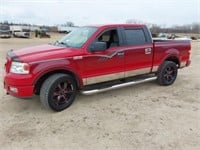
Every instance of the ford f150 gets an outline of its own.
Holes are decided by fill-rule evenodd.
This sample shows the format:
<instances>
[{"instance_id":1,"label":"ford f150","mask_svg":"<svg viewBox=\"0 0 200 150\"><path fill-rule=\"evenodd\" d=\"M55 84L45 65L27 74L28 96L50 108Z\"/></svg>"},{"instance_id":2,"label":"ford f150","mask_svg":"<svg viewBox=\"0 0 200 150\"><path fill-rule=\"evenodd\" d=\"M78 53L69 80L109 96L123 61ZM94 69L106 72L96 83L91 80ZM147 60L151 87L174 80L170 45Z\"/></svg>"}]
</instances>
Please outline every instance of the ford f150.
<instances>
[{"instance_id":1,"label":"ford f150","mask_svg":"<svg viewBox=\"0 0 200 150\"><path fill-rule=\"evenodd\" d=\"M109 24L111 25L91 26L86 26L78 28L65 36L60 40L53 44L31 47L18 50L10 50L7 55L4 72L4 86L8 94L18 97L31 97L33 94L40 95L40 100L44 106L55 111L60 111L70 106L75 98L77 91L87 95L136 84L154 80L158 81L158 84L167 86L173 84L176 79L178 69L185 67L190 65L190 56L191 44L189 40L153 40L151 34L146 26L141 24Z\"/></svg>"}]
</instances>

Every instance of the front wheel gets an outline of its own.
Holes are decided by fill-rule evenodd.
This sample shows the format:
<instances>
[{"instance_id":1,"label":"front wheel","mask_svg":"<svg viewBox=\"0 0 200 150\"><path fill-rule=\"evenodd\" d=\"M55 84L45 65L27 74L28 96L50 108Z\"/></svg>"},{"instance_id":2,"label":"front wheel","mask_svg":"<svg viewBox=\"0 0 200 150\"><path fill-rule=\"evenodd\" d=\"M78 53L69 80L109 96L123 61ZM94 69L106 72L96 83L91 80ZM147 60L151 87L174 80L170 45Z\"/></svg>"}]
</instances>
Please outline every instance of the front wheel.
<instances>
[{"instance_id":1,"label":"front wheel","mask_svg":"<svg viewBox=\"0 0 200 150\"><path fill-rule=\"evenodd\" d=\"M160 85L165 85L165 86L173 84L176 79L178 71L177 65L174 62L170 61L165 61L163 65L161 67L158 73L158 77L157 80Z\"/></svg>"},{"instance_id":2,"label":"front wheel","mask_svg":"<svg viewBox=\"0 0 200 150\"><path fill-rule=\"evenodd\" d=\"M61 111L65 109L70 106L73 102L75 98L77 89L75 80L71 76L64 74L58 73L60 74L55 74L46 79L41 88L40 95L40 99L43 105L47 108L49 108L55 111Z\"/></svg>"}]
</instances>

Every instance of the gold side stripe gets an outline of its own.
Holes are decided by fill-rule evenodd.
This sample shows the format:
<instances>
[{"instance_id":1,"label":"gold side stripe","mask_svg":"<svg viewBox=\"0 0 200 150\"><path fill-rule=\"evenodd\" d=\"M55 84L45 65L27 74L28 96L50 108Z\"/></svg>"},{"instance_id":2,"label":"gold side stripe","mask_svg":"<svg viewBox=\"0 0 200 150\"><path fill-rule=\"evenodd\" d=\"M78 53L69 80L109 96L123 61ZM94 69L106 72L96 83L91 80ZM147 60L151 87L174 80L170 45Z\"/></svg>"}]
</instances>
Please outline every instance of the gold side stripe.
<instances>
[{"instance_id":1,"label":"gold side stripe","mask_svg":"<svg viewBox=\"0 0 200 150\"><path fill-rule=\"evenodd\" d=\"M105 75L98 76L94 77L87 78L86 81L86 85L98 83L102 82L109 81L117 79L124 78L124 72L119 72L121 73L116 73Z\"/></svg>"},{"instance_id":2,"label":"gold side stripe","mask_svg":"<svg viewBox=\"0 0 200 150\"><path fill-rule=\"evenodd\" d=\"M87 78L83 78L83 85L87 85Z\"/></svg>"},{"instance_id":3,"label":"gold side stripe","mask_svg":"<svg viewBox=\"0 0 200 150\"><path fill-rule=\"evenodd\" d=\"M153 66L152 71L153 72L157 72L159 67L160 66Z\"/></svg>"},{"instance_id":4,"label":"gold side stripe","mask_svg":"<svg viewBox=\"0 0 200 150\"><path fill-rule=\"evenodd\" d=\"M102 82L109 81L117 79L120 79L133 76L140 75L148 73L150 73L151 69L151 67L147 67L149 68L145 68L134 70L128 71L117 73L110 74L97 76L93 77L85 78L83 79L83 83L84 85L88 85ZM158 66L154 66L153 69L152 73L153 72L156 72L158 68Z\"/></svg>"},{"instance_id":5,"label":"gold side stripe","mask_svg":"<svg viewBox=\"0 0 200 150\"><path fill-rule=\"evenodd\" d=\"M140 69L128 71L125 72L125 78L128 77L139 75L143 74L150 73L150 71L151 67L146 68Z\"/></svg>"}]
</instances>

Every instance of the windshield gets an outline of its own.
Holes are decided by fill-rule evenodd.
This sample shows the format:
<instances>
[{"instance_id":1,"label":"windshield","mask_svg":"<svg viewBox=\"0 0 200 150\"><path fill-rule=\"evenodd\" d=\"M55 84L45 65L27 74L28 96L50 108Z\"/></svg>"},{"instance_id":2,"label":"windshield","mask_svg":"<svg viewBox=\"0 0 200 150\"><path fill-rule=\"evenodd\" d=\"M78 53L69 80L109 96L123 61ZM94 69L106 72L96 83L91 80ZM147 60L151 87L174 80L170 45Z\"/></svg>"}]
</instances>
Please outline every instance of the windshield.
<instances>
[{"instance_id":1,"label":"windshield","mask_svg":"<svg viewBox=\"0 0 200 150\"><path fill-rule=\"evenodd\" d=\"M80 48L90 37L97 29L98 28L92 27L81 27L79 28L78 28L72 31L68 34L65 36L60 40L55 43L55 45L64 45L68 47Z\"/></svg>"}]
</instances>

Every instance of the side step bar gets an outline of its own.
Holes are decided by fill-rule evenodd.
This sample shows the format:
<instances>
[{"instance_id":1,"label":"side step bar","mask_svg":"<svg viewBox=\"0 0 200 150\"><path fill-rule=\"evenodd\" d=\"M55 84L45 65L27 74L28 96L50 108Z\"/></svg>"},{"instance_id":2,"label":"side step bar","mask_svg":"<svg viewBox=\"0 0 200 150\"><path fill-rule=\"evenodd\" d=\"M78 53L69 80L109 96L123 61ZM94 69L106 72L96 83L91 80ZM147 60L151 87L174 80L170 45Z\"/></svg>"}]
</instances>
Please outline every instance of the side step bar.
<instances>
[{"instance_id":1,"label":"side step bar","mask_svg":"<svg viewBox=\"0 0 200 150\"><path fill-rule=\"evenodd\" d=\"M153 76L155 77L150 77L143 79L133 81L119 84L114 85L109 87L97 89L90 90L86 90L80 91L82 94L86 95L90 95L102 92L111 90L120 88L129 86L134 85L141 83L143 83L155 80L157 79L157 76Z\"/></svg>"}]
</instances>

